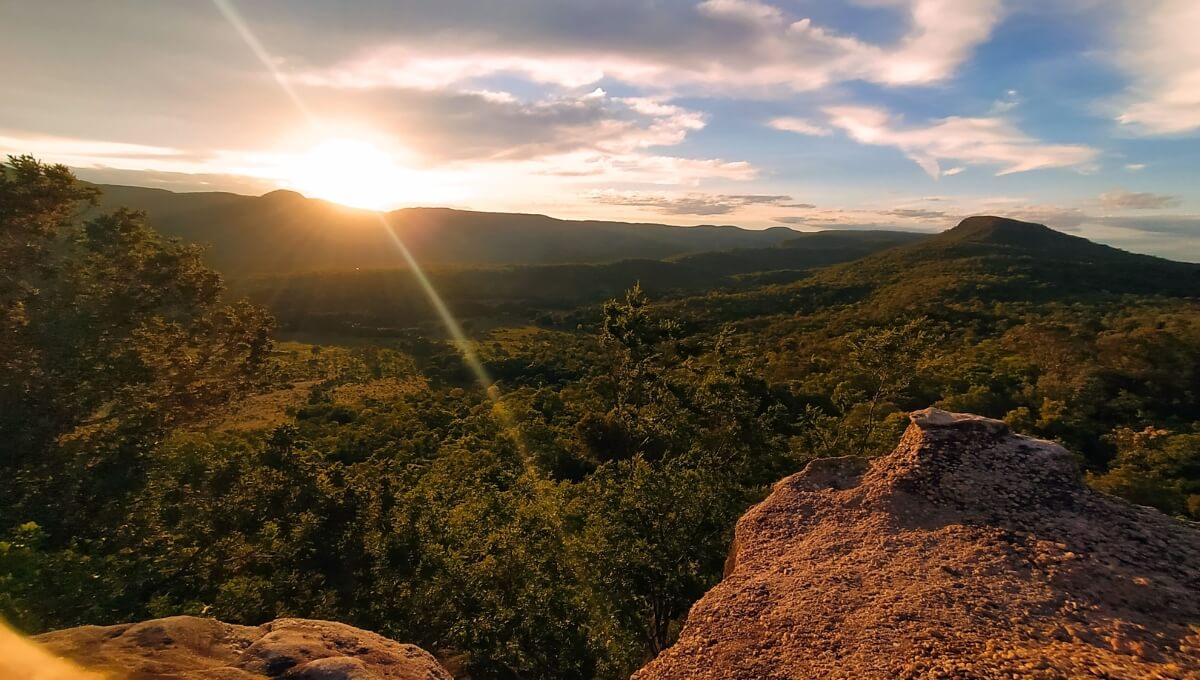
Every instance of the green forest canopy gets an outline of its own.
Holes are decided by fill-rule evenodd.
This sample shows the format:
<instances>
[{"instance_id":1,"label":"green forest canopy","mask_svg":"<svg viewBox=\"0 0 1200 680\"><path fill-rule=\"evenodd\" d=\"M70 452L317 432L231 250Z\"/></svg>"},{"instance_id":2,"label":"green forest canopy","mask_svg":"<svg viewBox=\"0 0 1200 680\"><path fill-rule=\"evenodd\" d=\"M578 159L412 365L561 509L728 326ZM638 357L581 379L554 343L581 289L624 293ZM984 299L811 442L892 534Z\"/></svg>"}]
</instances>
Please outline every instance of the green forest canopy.
<instances>
[{"instance_id":1,"label":"green forest canopy","mask_svg":"<svg viewBox=\"0 0 1200 680\"><path fill-rule=\"evenodd\" d=\"M1003 418L1021 432L1059 440L1078 453L1093 485L1172 514L1200 519L1200 308L1196 266L1133 255L1020 222L977 219L938 237L897 245L845 264L804 263L802 276L762 275L707 291L672 286L653 302L631 276L627 294L600 306L593 292L528 311L517 295L506 318L491 300L478 300L472 343L500 389L491 400L463 367L455 349L426 327L388 321L389 308L365 305L366 326L388 332L356 335L348 345L272 341L268 311L231 297L195 248L157 235L136 211L85 209L95 195L63 168L14 157L0 180L0 466L0 613L27 632L190 612L253 625L282 615L335 619L457 657L479 678L623 678L671 642L691 604L719 579L735 520L775 482L818 456L883 453L894 445L907 411L931 405ZM346 287L297 312L295 288L283 286L299 324L335 313L348 294L370 295L371 287ZM467 287L455 305L471 304Z\"/></svg>"}]
</instances>

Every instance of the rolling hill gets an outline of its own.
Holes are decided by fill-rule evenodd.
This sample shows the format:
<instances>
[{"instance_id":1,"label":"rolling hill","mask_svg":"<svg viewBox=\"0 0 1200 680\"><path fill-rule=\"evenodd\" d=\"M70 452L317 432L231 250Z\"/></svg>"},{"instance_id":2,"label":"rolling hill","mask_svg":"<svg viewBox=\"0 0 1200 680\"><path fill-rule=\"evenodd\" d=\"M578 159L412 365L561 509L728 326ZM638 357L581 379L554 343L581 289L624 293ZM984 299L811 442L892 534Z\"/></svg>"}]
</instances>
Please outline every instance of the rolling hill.
<instances>
[{"instance_id":1,"label":"rolling hill","mask_svg":"<svg viewBox=\"0 0 1200 680\"><path fill-rule=\"evenodd\" d=\"M911 299L934 291L948 299L969 298L1000 300L1042 300L1086 297L1105 294L1161 295L1171 297L1193 297L1200 289L1200 265L1133 253L1053 230L1043 225L994 216L978 216L965 219L958 226L926 240L873 255L851 265L832 268L818 277L821 282L841 282L873 288L876 294Z\"/></svg>"},{"instance_id":2,"label":"rolling hill","mask_svg":"<svg viewBox=\"0 0 1200 680\"><path fill-rule=\"evenodd\" d=\"M967 217L956 227L931 237L886 249L855 260L820 269L802 280L678 301L681 314L697 315L711 322L814 311L853 305L853 315L885 320L900 314L941 315L951 308L1007 303L1094 302L1131 295L1170 298L1196 298L1200 289L1200 264L1186 263L1124 251L1035 224L994 216Z\"/></svg>"},{"instance_id":3,"label":"rolling hill","mask_svg":"<svg viewBox=\"0 0 1200 680\"><path fill-rule=\"evenodd\" d=\"M139 187L102 185L101 210L124 206L146 211L150 225L162 233L207 246L209 264L233 278L255 274L398 267L403 264L377 213L347 208L282 190L256 197L224 193L181 193ZM800 233L784 227L756 230L710 225L693 227L597 221L567 221L540 215L475 212L440 208L410 208L384 214L384 218L420 262L430 265L476 266L610 262L635 258L659 259L706 251L771 247L802 237Z\"/></svg>"},{"instance_id":4,"label":"rolling hill","mask_svg":"<svg viewBox=\"0 0 1200 680\"><path fill-rule=\"evenodd\" d=\"M666 260L632 259L596 264L554 264L464 268L438 267L426 272L436 289L460 317L487 316L500 311L528 318L543 310L564 310L617 298L637 282L654 298L699 294L715 290L749 289L763 284L793 282L810 276L816 269L861 258L897 243L908 243L923 236L895 231L895 241L855 241L852 234L838 245L813 249L784 247L705 252ZM390 328L436 317L416 279L407 270L392 268L256 276L234 281L235 290L268 307L286 328Z\"/></svg>"}]
</instances>

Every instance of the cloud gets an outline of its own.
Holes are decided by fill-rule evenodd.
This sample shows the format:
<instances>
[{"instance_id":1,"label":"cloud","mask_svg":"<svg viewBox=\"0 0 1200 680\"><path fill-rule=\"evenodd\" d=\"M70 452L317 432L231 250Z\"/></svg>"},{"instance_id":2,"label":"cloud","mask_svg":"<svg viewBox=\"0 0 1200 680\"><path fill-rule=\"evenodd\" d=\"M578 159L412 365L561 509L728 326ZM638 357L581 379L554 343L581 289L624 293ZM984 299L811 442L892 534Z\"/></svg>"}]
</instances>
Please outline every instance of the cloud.
<instances>
[{"instance_id":1,"label":"cloud","mask_svg":"<svg viewBox=\"0 0 1200 680\"><path fill-rule=\"evenodd\" d=\"M783 13L778 8L756 0L705 0L698 5L700 12L716 17L725 17L757 24L779 24L783 22Z\"/></svg>"},{"instance_id":2,"label":"cloud","mask_svg":"<svg viewBox=\"0 0 1200 680\"><path fill-rule=\"evenodd\" d=\"M596 182L611 182L674 185L695 185L706 179L720 179L736 181L752 180L758 176L758 169L746 161L728 161L721 159L693 159L641 153L611 154L588 152L576 152L555 156L551 156L509 166L498 164L499 168L511 167L513 172L525 172L542 176L587 178Z\"/></svg>"},{"instance_id":3,"label":"cloud","mask_svg":"<svg viewBox=\"0 0 1200 680\"><path fill-rule=\"evenodd\" d=\"M962 219L962 215L956 212L928 209L901 205L896 207L868 208L826 208L814 209L802 215L789 215L774 217L775 222L797 226L806 226L825 229L893 229L924 231L940 231L952 226Z\"/></svg>"},{"instance_id":4,"label":"cloud","mask_svg":"<svg viewBox=\"0 0 1200 680\"><path fill-rule=\"evenodd\" d=\"M361 110L373 111L372 124L378 131L402 140L406 148L429 163L493 160L528 159L585 150L610 154L627 154L638 150L679 145L690 134L705 127L707 115L649 97L617 98L598 89L584 94L548 94L529 101L500 90L455 92L402 89L340 91L308 86L301 91L318 115L329 120L354 120Z\"/></svg>"},{"instance_id":5,"label":"cloud","mask_svg":"<svg viewBox=\"0 0 1200 680\"><path fill-rule=\"evenodd\" d=\"M1131 164L1127 164L1123 167L1128 171L1133 172L1138 172L1145 169L1148 165L1141 163L1132 163Z\"/></svg>"},{"instance_id":6,"label":"cloud","mask_svg":"<svg viewBox=\"0 0 1200 680\"><path fill-rule=\"evenodd\" d=\"M1200 214L1145 214L1136 216L1098 215L1078 206L1037 203L1022 197L997 197L975 199L952 198L936 201L937 209L922 207L931 200L924 197L892 206L825 208L811 210L803 213L773 217L771 221L800 228L821 229L899 229L926 232L947 230L969 215L997 215L1032 222L1143 252L1151 252L1174 259L1200 259Z\"/></svg>"},{"instance_id":7,"label":"cloud","mask_svg":"<svg viewBox=\"0 0 1200 680\"><path fill-rule=\"evenodd\" d=\"M1194 238L1200 236L1200 215L1192 214L1184 215L1155 215L1132 217L1113 216L1093 218L1093 223L1141 232L1182 235Z\"/></svg>"},{"instance_id":8,"label":"cloud","mask_svg":"<svg viewBox=\"0 0 1200 680\"><path fill-rule=\"evenodd\" d=\"M914 208L897 208L888 210L882 212L882 214L925 221L927 220L941 222L948 220L962 219L960 217L943 211Z\"/></svg>"},{"instance_id":9,"label":"cloud","mask_svg":"<svg viewBox=\"0 0 1200 680\"><path fill-rule=\"evenodd\" d=\"M1098 199L1101 207L1117 210L1147 210L1171 208L1180 204L1181 200L1176 196L1142 192L1130 192L1122 190L1116 190L1102 193Z\"/></svg>"},{"instance_id":10,"label":"cloud","mask_svg":"<svg viewBox=\"0 0 1200 680\"><path fill-rule=\"evenodd\" d=\"M923 127L901 125L886 110L864 107L843 106L825 108L831 125L845 131L852 139L865 144L897 147L935 179L943 174L941 162L997 167L997 176L1045 168L1086 167L1098 156L1098 151L1088 146L1043 143L1023 133L1005 119L994 117L948 117ZM950 174L957 174L960 170L951 167Z\"/></svg>"},{"instance_id":11,"label":"cloud","mask_svg":"<svg viewBox=\"0 0 1200 680\"><path fill-rule=\"evenodd\" d=\"M1200 129L1200 42L1196 36L1196 27L1200 25L1200 4L1194 0L1125 0L1126 14L1118 25L1119 48L1115 57L1119 66L1130 75L1131 85L1119 104L1121 111L1116 120L1144 134L1181 134Z\"/></svg>"},{"instance_id":12,"label":"cloud","mask_svg":"<svg viewBox=\"0 0 1200 680\"><path fill-rule=\"evenodd\" d=\"M402 89L345 91L309 86L299 90L313 111L328 123L316 136L355 137L363 133L355 126L343 131L336 121L359 119L362 111L372 111L367 137L376 145L396 154L402 164L424 172L455 171L473 175L481 173L479 165L491 164L508 171L560 177L586 177L598 181L693 185L704 179L748 180L757 176L757 169L743 160L676 157L663 150L683 143L688 135L705 127L707 115L655 97L610 97L600 88L584 94L551 94L525 101L508 92L496 90L457 92ZM30 154L76 167L212 175L189 183L177 178L171 181L178 186L196 185L234 175L262 178L279 178L286 175L284 152L268 149L214 149L200 153L171 147L50 136L0 130L0 150ZM301 138L288 145L291 154L314 143L314 138ZM164 178L147 175L144 181L159 183Z\"/></svg>"},{"instance_id":13,"label":"cloud","mask_svg":"<svg viewBox=\"0 0 1200 680\"><path fill-rule=\"evenodd\" d=\"M612 1L609 17L597 17L594 3L565 0L551 10L457 13L450 24L444 9L412 9L412 26L397 26L391 37L329 64L292 64L289 77L299 83L347 88L400 87L434 89L460 88L463 84L496 75L515 76L532 82L576 89L610 79L661 92L697 91L723 93L756 91L762 95L779 88L801 92L852 79L891 85L922 85L947 80L1002 19L1000 0L857 0L894 24L897 14L908 29L894 42L874 43L839 33L773 5L755 0L706 0L697 4Z\"/></svg>"},{"instance_id":14,"label":"cloud","mask_svg":"<svg viewBox=\"0 0 1200 680\"><path fill-rule=\"evenodd\" d=\"M1052 205L1018 205L1009 204L998 210L987 206L986 201L984 207L976 211L975 214L993 214L1023 221L1047 225L1053 228L1065 231L1077 231L1079 227L1090 222L1093 218L1083 211L1077 208Z\"/></svg>"},{"instance_id":15,"label":"cloud","mask_svg":"<svg viewBox=\"0 0 1200 680\"><path fill-rule=\"evenodd\" d=\"M833 130L828 127L816 123L807 119L796 117L779 117L769 121L769 126L778 130L813 136L827 136L832 134Z\"/></svg>"},{"instance_id":16,"label":"cloud","mask_svg":"<svg viewBox=\"0 0 1200 680\"><path fill-rule=\"evenodd\" d=\"M28 154L47 162L59 163L74 167L103 169L111 171L125 170L152 173L168 173L209 174L215 177L222 175L236 155L220 150L213 150L201 153L178 148L37 134L25 134L14 131L0 131L0 156Z\"/></svg>"},{"instance_id":17,"label":"cloud","mask_svg":"<svg viewBox=\"0 0 1200 680\"><path fill-rule=\"evenodd\" d=\"M794 203L792 197L784 195L734 194L709 194L699 193L677 194L654 194L605 191L592 193L589 198L599 204L650 208L662 214L679 215L720 215L729 214L746 207L768 205L792 208L814 208L814 205Z\"/></svg>"},{"instance_id":18,"label":"cloud","mask_svg":"<svg viewBox=\"0 0 1200 680\"><path fill-rule=\"evenodd\" d=\"M73 166L73 171L80 179L100 184L130 185L156 188L179 192L221 191L249 195L260 195L278 189L277 183L259 178L221 173L198 173L155 171L136 169L123 169L107 167L83 167Z\"/></svg>"},{"instance_id":19,"label":"cloud","mask_svg":"<svg viewBox=\"0 0 1200 680\"><path fill-rule=\"evenodd\" d=\"M902 40L899 48L882 53L882 82L891 85L936 82L949 77L959 65L968 59L974 47L985 42L1002 16L1000 0L868 0L861 3L897 7L910 13L911 29Z\"/></svg>"},{"instance_id":20,"label":"cloud","mask_svg":"<svg viewBox=\"0 0 1200 680\"><path fill-rule=\"evenodd\" d=\"M805 225L832 228L869 228L886 229L897 228L928 231L939 231L950 228L970 215L996 215L1043 224L1066 231L1076 231L1086 224L1101 224L1100 220L1077 207L1031 203L1021 198L996 197L968 201L954 200L936 200L937 205L948 204L944 207L928 208L920 205L931 200L926 198L893 206L819 209L803 215L793 215L775 218L777 222L801 226Z\"/></svg>"}]
</instances>

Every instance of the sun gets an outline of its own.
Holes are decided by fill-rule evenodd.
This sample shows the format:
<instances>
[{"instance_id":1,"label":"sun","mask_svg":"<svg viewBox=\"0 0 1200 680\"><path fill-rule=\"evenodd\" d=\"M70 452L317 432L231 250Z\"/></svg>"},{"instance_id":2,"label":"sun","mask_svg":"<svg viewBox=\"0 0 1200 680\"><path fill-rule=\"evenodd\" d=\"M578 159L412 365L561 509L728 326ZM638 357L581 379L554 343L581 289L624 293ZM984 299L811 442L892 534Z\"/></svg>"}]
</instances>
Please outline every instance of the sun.
<instances>
[{"instance_id":1,"label":"sun","mask_svg":"<svg viewBox=\"0 0 1200 680\"><path fill-rule=\"evenodd\" d=\"M340 138L325 140L288 159L281 173L288 186L303 194L352 207L374 210L394 209L422 185L420 174L398 164L393 156L371 143L356 139Z\"/></svg>"}]
</instances>

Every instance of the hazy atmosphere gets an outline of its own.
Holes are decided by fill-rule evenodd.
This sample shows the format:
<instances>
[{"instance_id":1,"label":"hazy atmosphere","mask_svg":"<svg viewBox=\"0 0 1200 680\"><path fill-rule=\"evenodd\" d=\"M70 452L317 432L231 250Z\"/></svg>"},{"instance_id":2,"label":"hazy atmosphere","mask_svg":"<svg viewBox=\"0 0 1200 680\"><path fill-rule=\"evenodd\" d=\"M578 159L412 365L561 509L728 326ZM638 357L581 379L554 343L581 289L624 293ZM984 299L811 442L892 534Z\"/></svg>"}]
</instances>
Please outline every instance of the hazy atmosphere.
<instances>
[{"instance_id":1,"label":"hazy atmosphere","mask_svg":"<svg viewBox=\"0 0 1200 680\"><path fill-rule=\"evenodd\" d=\"M933 680L1200 679L1200 0L326 0L0 0L0 670L0 680Z\"/></svg>"},{"instance_id":2,"label":"hazy atmosphere","mask_svg":"<svg viewBox=\"0 0 1200 680\"><path fill-rule=\"evenodd\" d=\"M679 224L726 223L749 227L945 229L967 214L1003 213L1143 252L1200 261L1200 194L1189 172L1200 149L1200 5L1190 0L873 0L765 2L746 0L435 2L179 2L8 2L0 26L0 56L8 65L0 111L0 147L77 167L82 178L112 183L259 194L280 187L371 209L434 205ZM372 182L331 181L321 166L349 158L371 170Z\"/></svg>"}]
</instances>

